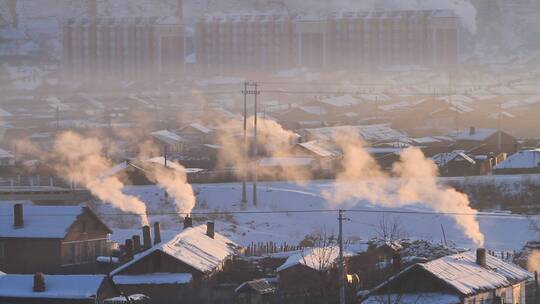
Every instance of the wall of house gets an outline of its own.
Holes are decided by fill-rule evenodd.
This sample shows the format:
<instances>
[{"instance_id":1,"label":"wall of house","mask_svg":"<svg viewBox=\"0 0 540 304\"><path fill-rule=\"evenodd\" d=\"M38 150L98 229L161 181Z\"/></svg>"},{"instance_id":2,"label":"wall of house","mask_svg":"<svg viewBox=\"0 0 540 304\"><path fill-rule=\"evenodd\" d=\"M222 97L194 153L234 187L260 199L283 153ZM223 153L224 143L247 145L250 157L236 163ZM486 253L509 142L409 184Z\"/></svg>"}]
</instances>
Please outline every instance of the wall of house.
<instances>
[{"instance_id":1,"label":"wall of house","mask_svg":"<svg viewBox=\"0 0 540 304\"><path fill-rule=\"evenodd\" d=\"M192 286L189 284L146 284L142 285L138 284L132 285L117 285L118 289L126 295L141 293L150 297L153 304L165 304L188 303L195 303L192 292Z\"/></svg>"},{"instance_id":2,"label":"wall of house","mask_svg":"<svg viewBox=\"0 0 540 304\"><path fill-rule=\"evenodd\" d=\"M14 273L29 274L37 272L53 273L58 270L61 264L60 243L61 239L46 239L24 238L0 238L0 245L3 249L3 254L0 258L0 269L7 273Z\"/></svg>"}]
</instances>

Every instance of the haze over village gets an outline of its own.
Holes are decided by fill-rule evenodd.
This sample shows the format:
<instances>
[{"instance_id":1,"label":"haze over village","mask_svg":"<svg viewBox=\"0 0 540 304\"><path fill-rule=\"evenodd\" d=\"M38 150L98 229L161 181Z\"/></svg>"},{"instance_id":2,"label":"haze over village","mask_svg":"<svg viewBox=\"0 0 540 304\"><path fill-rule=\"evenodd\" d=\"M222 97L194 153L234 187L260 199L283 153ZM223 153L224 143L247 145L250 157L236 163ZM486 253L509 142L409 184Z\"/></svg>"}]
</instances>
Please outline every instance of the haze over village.
<instances>
[{"instance_id":1,"label":"haze over village","mask_svg":"<svg viewBox=\"0 0 540 304\"><path fill-rule=\"evenodd\" d=\"M353 304L504 304L540 304L540 2L533 0L220 0L0 0L0 303L191 304Z\"/></svg>"}]
</instances>

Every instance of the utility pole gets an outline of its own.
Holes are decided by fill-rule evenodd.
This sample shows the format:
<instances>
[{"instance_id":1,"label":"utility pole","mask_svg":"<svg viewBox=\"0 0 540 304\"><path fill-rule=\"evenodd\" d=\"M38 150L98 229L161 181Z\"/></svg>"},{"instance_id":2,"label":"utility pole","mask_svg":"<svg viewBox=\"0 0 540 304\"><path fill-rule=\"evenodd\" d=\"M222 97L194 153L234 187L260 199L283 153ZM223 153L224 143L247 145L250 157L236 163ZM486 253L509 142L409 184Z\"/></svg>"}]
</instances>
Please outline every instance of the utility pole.
<instances>
[{"instance_id":1,"label":"utility pole","mask_svg":"<svg viewBox=\"0 0 540 304\"><path fill-rule=\"evenodd\" d=\"M341 208L338 212L339 230L338 240L339 246L339 290L339 303L341 304L345 304L345 272L344 267L343 244L343 222L344 218L343 215L343 211Z\"/></svg>"},{"instance_id":2,"label":"utility pole","mask_svg":"<svg viewBox=\"0 0 540 304\"><path fill-rule=\"evenodd\" d=\"M502 110L502 106L500 101L498 104L498 106L499 110L497 122L498 133L497 144L498 153L501 153L502 151L502 139L501 128Z\"/></svg>"},{"instance_id":3,"label":"utility pole","mask_svg":"<svg viewBox=\"0 0 540 304\"><path fill-rule=\"evenodd\" d=\"M257 191L258 171L257 173L258 167L258 149L257 144L258 146L257 137L257 130L258 110L257 97L260 93L260 91L258 91L258 84L256 81L254 84L253 82L254 90L253 92L254 96L254 153L253 151L254 158L254 162L253 185L253 205L256 206L257 204Z\"/></svg>"},{"instance_id":4,"label":"utility pole","mask_svg":"<svg viewBox=\"0 0 540 304\"><path fill-rule=\"evenodd\" d=\"M244 82L244 89L242 92L244 96L243 120L243 146L244 144L243 151L243 157L244 159L242 171L242 192L241 203L246 205L247 201L246 194L247 171L248 150L247 141L247 98L248 90L247 92L248 82Z\"/></svg>"}]
</instances>

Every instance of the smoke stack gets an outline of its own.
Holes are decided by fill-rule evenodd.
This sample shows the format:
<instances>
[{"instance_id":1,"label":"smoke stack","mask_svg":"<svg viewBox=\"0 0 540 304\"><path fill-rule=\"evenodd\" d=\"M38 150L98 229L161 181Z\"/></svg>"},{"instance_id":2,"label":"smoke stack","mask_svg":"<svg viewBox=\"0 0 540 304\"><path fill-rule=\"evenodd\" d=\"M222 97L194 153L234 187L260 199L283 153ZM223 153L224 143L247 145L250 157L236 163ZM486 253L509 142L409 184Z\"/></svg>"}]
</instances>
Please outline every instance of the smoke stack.
<instances>
[{"instance_id":1,"label":"smoke stack","mask_svg":"<svg viewBox=\"0 0 540 304\"><path fill-rule=\"evenodd\" d=\"M192 218L191 218L188 213L184 219L184 229L188 228L193 227L193 222Z\"/></svg>"},{"instance_id":2,"label":"smoke stack","mask_svg":"<svg viewBox=\"0 0 540 304\"><path fill-rule=\"evenodd\" d=\"M476 132L476 128L473 126L471 126L470 129L470 135L474 135Z\"/></svg>"},{"instance_id":3,"label":"smoke stack","mask_svg":"<svg viewBox=\"0 0 540 304\"><path fill-rule=\"evenodd\" d=\"M487 267L487 263L486 250L485 248L478 248L476 254L476 263L480 266L485 268Z\"/></svg>"},{"instance_id":4,"label":"smoke stack","mask_svg":"<svg viewBox=\"0 0 540 304\"><path fill-rule=\"evenodd\" d=\"M142 229L143 231L143 249L147 249L151 247L151 239L150 228L147 224L145 227L144 225Z\"/></svg>"},{"instance_id":5,"label":"smoke stack","mask_svg":"<svg viewBox=\"0 0 540 304\"><path fill-rule=\"evenodd\" d=\"M46 288L45 283L45 278L43 273L39 273L39 272L34 274L33 283L33 291L36 292L44 292Z\"/></svg>"},{"instance_id":6,"label":"smoke stack","mask_svg":"<svg viewBox=\"0 0 540 304\"><path fill-rule=\"evenodd\" d=\"M138 235L134 235L132 236L133 248L134 252L136 253L141 251L141 243L140 236Z\"/></svg>"},{"instance_id":7,"label":"smoke stack","mask_svg":"<svg viewBox=\"0 0 540 304\"><path fill-rule=\"evenodd\" d=\"M154 244L159 244L161 241L160 228L160 224L159 222L155 222L154 225Z\"/></svg>"},{"instance_id":8,"label":"smoke stack","mask_svg":"<svg viewBox=\"0 0 540 304\"><path fill-rule=\"evenodd\" d=\"M23 205L19 203L14 205L14 227L17 228L21 228L24 226L23 213Z\"/></svg>"},{"instance_id":9,"label":"smoke stack","mask_svg":"<svg viewBox=\"0 0 540 304\"><path fill-rule=\"evenodd\" d=\"M131 238L129 238L125 240L124 248L125 254L127 260L131 260L133 257L133 242Z\"/></svg>"},{"instance_id":10,"label":"smoke stack","mask_svg":"<svg viewBox=\"0 0 540 304\"><path fill-rule=\"evenodd\" d=\"M394 272L398 272L401 271L402 265L402 257L400 252L398 251L397 251L393 253L392 262Z\"/></svg>"},{"instance_id":11,"label":"smoke stack","mask_svg":"<svg viewBox=\"0 0 540 304\"><path fill-rule=\"evenodd\" d=\"M207 222L207 230L206 235L211 238L213 239L215 235L215 226L214 222Z\"/></svg>"}]
</instances>

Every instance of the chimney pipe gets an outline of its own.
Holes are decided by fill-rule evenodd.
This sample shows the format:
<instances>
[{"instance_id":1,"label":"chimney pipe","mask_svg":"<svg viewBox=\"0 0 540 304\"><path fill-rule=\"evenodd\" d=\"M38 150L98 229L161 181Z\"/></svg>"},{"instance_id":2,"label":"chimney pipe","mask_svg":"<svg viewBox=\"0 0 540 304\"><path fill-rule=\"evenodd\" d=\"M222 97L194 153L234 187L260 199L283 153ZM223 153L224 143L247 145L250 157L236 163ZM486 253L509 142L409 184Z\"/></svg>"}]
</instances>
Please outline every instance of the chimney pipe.
<instances>
[{"instance_id":1,"label":"chimney pipe","mask_svg":"<svg viewBox=\"0 0 540 304\"><path fill-rule=\"evenodd\" d=\"M139 235L133 235L132 237L133 247L134 253L140 252L141 250L141 240Z\"/></svg>"},{"instance_id":2,"label":"chimney pipe","mask_svg":"<svg viewBox=\"0 0 540 304\"><path fill-rule=\"evenodd\" d=\"M471 126L470 129L470 135L474 135L476 132L476 128L473 126Z\"/></svg>"},{"instance_id":3,"label":"chimney pipe","mask_svg":"<svg viewBox=\"0 0 540 304\"><path fill-rule=\"evenodd\" d=\"M131 260L133 257L133 242L131 238L129 238L125 240L124 248L125 254L127 260Z\"/></svg>"},{"instance_id":4,"label":"chimney pipe","mask_svg":"<svg viewBox=\"0 0 540 304\"><path fill-rule=\"evenodd\" d=\"M401 271L402 265L402 257L400 252L398 251L397 251L393 253L392 259L393 269L396 273L400 271Z\"/></svg>"},{"instance_id":5,"label":"chimney pipe","mask_svg":"<svg viewBox=\"0 0 540 304\"><path fill-rule=\"evenodd\" d=\"M143 233L143 249L147 249L151 247L151 240L150 227L147 225L146 225L142 227Z\"/></svg>"},{"instance_id":6,"label":"chimney pipe","mask_svg":"<svg viewBox=\"0 0 540 304\"><path fill-rule=\"evenodd\" d=\"M215 226L214 222L207 222L207 230L206 235L211 238L213 239L215 235Z\"/></svg>"},{"instance_id":7,"label":"chimney pipe","mask_svg":"<svg viewBox=\"0 0 540 304\"><path fill-rule=\"evenodd\" d=\"M487 267L487 263L486 250L485 248L478 248L476 254L476 263L480 266L485 268Z\"/></svg>"},{"instance_id":8,"label":"chimney pipe","mask_svg":"<svg viewBox=\"0 0 540 304\"><path fill-rule=\"evenodd\" d=\"M24 226L23 213L23 205L19 203L14 205L14 227L17 228L21 228Z\"/></svg>"},{"instance_id":9,"label":"chimney pipe","mask_svg":"<svg viewBox=\"0 0 540 304\"><path fill-rule=\"evenodd\" d=\"M193 221L189 214L185 216L184 221L184 229L188 228L193 227Z\"/></svg>"},{"instance_id":10,"label":"chimney pipe","mask_svg":"<svg viewBox=\"0 0 540 304\"><path fill-rule=\"evenodd\" d=\"M36 292L44 292L46 288L45 283L45 278L43 273L39 273L39 272L34 274L33 283L33 291Z\"/></svg>"},{"instance_id":11,"label":"chimney pipe","mask_svg":"<svg viewBox=\"0 0 540 304\"><path fill-rule=\"evenodd\" d=\"M159 222L155 222L154 225L154 244L159 244L161 241L160 228L160 224Z\"/></svg>"}]
</instances>

